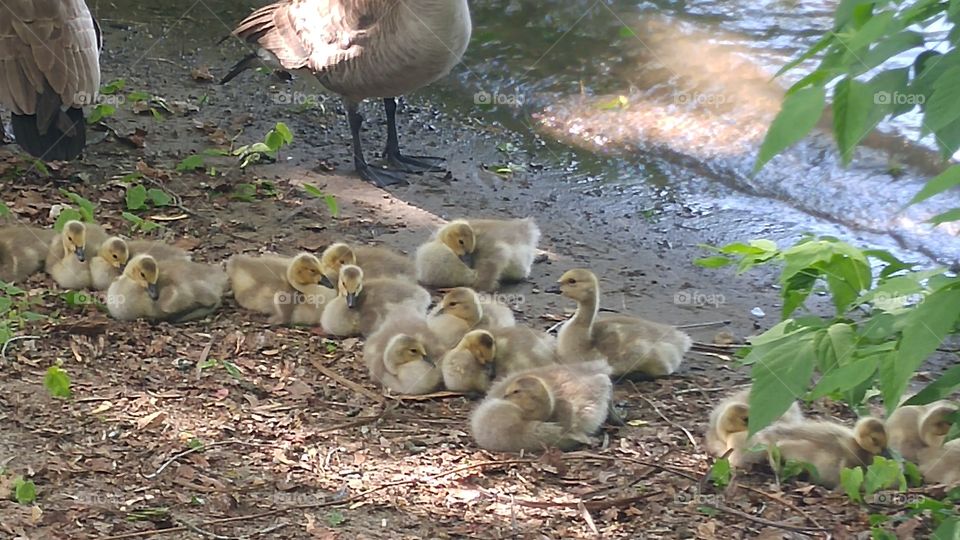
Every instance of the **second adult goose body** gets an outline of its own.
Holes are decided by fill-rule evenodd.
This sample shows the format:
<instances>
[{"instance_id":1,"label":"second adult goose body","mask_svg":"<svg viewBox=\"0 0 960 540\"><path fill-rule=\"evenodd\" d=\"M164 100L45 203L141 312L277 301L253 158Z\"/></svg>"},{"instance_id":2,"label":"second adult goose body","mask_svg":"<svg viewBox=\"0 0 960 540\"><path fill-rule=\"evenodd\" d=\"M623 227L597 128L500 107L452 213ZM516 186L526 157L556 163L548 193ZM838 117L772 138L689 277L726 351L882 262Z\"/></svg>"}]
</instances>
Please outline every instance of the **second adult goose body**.
<instances>
[{"instance_id":1,"label":"second adult goose body","mask_svg":"<svg viewBox=\"0 0 960 540\"><path fill-rule=\"evenodd\" d=\"M314 74L325 87L343 96L352 133L355 168L362 178L381 186L404 182L401 176L369 166L363 156L360 135L363 118L359 113L358 104L367 98L383 98L388 128L385 156L393 165L411 172L437 169L430 162L400 154L396 127L396 97L428 85L448 73L460 60L469 42L472 29L467 0L283 0L258 9L240 23L233 33L246 41L259 44L261 50L238 63L222 82L228 81L261 59L288 70L306 70Z\"/></svg>"}]
</instances>

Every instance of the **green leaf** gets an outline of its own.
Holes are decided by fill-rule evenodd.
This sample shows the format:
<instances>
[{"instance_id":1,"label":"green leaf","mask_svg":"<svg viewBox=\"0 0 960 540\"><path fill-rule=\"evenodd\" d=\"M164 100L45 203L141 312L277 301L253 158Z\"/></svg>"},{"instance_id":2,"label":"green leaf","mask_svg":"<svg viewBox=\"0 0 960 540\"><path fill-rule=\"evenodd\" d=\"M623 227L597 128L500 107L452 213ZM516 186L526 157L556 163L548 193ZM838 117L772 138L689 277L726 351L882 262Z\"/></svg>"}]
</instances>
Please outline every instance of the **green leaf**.
<instances>
[{"instance_id":1,"label":"green leaf","mask_svg":"<svg viewBox=\"0 0 960 540\"><path fill-rule=\"evenodd\" d=\"M942 289L927 296L925 301L912 310L903 331L896 362L889 380L885 381L886 389L884 400L888 412L892 411L898 398L906 388L907 384L921 364L931 355L942 342L944 338L955 326L960 316L960 290Z\"/></svg>"},{"instance_id":2,"label":"green leaf","mask_svg":"<svg viewBox=\"0 0 960 540\"><path fill-rule=\"evenodd\" d=\"M934 217L929 220L934 226L939 225L943 223L956 221L960 221L960 208L956 208L934 216Z\"/></svg>"},{"instance_id":3,"label":"green leaf","mask_svg":"<svg viewBox=\"0 0 960 540\"><path fill-rule=\"evenodd\" d=\"M716 487L723 488L730 484L732 476L732 470L729 460L725 458L718 458L711 469L710 473L711 479Z\"/></svg>"},{"instance_id":4,"label":"green leaf","mask_svg":"<svg viewBox=\"0 0 960 540\"><path fill-rule=\"evenodd\" d=\"M863 469L858 468L844 468L840 474L841 485L850 500L854 502L861 503L863 500L860 492L864 479Z\"/></svg>"},{"instance_id":5,"label":"green leaf","mask_svg":"<svg viewBox=\"0 0 960 540\"><path fill-rule=\"evenodd\" d=\"M231 194L231 198L245 202L252 202L256 200L257 190L256 185L248 183L242 183L235 186L233 193Z\"/></svg>"},{"instance_id":6,"label":"green leaf","mask_svg":"<svg viewBox=\"0 0 960 540\"><path fill-rule=\"evenodd\" d=\"M860 142L873 128L875 124L870 124L868 120L874 103L875 95L871 86L846 77L835 86L833 95L834 121L834 135L841 153L843 165L849 164L852 158L854 149Z\"/></svg>"},{"instance_id":7,"label":"green leaf","mask_svg":"<svg viewBox=\"0 0 960 540\"><path fill-rule=\"evenodd\" d=\"M126 189L126 209L135 211L144 209L146 207L147 193L147 189L141 184L133 186L128 186Z\"/></svg>"},{"instance_id":8,"label":"green leaf","mask_svg":"<svg viewBox=\"0 0 960 540\"><path fill-rule=\"evenodd\" d=\"M202 448L203 444L201 440L195 437L190 439L187 443L188 448L193 449Z\"/></svg>"},{"instance_id":9,"label":"green leaf","mask_svg":"<svg viewBox=\"0 0 960 540\"><path fill-rule=\"evenodd\" d=\"M101 87L99 92L100 94L111 95L115 94L121 90L125 87L125 79L116 79L102 86Z\"/></svg>"},{"instance_id":10,"label":"green leaf","mask_svg":"<svg viewBox=\"0 0 960 540\"><path fill-rule=\"evenodd\" d=\"M151 95L149 93L142 91L131 91L126 96L127 100L133 103L141 101L148 101L151 99Z\"/></svg>"},{"instance_id":11,"label":"green leaf","mask_svg":"<svg viewBox=\"0 0 960 540\"><path fill-rule=\"evenodd\" d=\"M749 436L754 434L780 417L794 402L798 397L804 394L813 373L815 358L812 338L803 340L789 340L779 346L774 348L757 360L752 369L753 384L750 395ZM755 354L756 349L749 354Z\"/></svg>"},{"instance_id":12,"label":"green leaf","mask_svg":"<svg viewBox=\"0 0 960 540\"><path fill-rule=\"evenodd\" d=\"M63 228L67 222L76 220L77 221L83 221L83 215L77 210L67 207L69 208L63 208L57 218L54 224L54 229L59 232L62 232Z\"/></svg>"},{"instance_id":13,"label":"green leaf","mask_svg":"<svg viewBox=\"0 0 960 540\"><path fill-rule=\"evenodd\" d=\"M960 185L960 165L956 165L951 167L939 175L927 182L924 188L913 197L907 206L915 204L930 198L938 194ZM960 98L956 101L960 104Z\"/></svg>"},{"instance_id":14,"label":"green leaf","mask_svg":"<svg viewBox=\"0 0 960 540\"><path fill-rule=\"evenodd\" d=\"M223 363L224 368L229 375L234 378L239 380L243 379L241 371L238 368L234 363L225 360L221 363Z\"/></svg>"},{"instance_id":15,"label":"green leaf","mask_svg":"<svg viewBox=\"0 0 960 540\"><path fill-rule=\"evenodd\" d=\"M821 378L809 397L810 400L818 399L838 391L846 391L854 388L872 376L877 371L882 355L872 355L865 358L859 359L830 371Z\"/></svg>"},{"instance_id":16,"label":"green leaf","mask_svg":"<svg viewBox=\"0 0 960 540\"><path fill-rule=\"evenodd\" d=\"M303 183L302 186L305 191L312 196L320 198L325 197L325 195L320 189L313 185L309 183Z\"/></svg>"},{"instance_id":17,"label":"green leaf","mask_svg":"<svg viewBox=\"0 0 960 540\"><path fill-rule=\"evenodd\" d=\"M780 111L773 121L767 132L759 152L754 168L754 172L758 172L767 162L775 156L802 139L818 122L822 114L825 104L825 89L820 87L811 87L799 90L785 98Z\"/></svg>"},{"instance_id":18,"label":"green leaf","mask_svg":"<svg viewBox=\"0 0 960 540\"><path fill-rule=\"evenodd\" d=\"M774 76L777 77L790 70L806 60L811 58L831 44L835 38L835 34L831 32L827 32L812 46L804 52L798 57L792 60L782 67Z\"/></svg>"},{"instance_id":19,"label":"green leaf","mask_svg":"<svg viewBox=\"0 0 960 540\"><path fill-rule=\"evenodd\" d=\"M48 368L44 378L44 385L50 394L55 397L68 398L71 394L71 383L68 373L56 365Z\"/></svg>"},{"instance_id":20,"label":"green leaf","mask_svg":"<svg viewBox=\"0 0 960 540\"><path fill-rule=\"evenodd\" d=\"M333 527L339 526L347 520L340 511L334 510L328 514L327 519L328 524Z\"/></svg>"},{"instance_id":21,"label":"green leaf","mask_svg":"<svg viewBox=\"0 0 960 540\"><path fill-rule=\"evenodd\" d=\"M11 215L11 213L8 206L2 201L0 201L0 217L7 217Z\"/></svg>"},{"instance_id":22,"label":"green leaf","mask_svg":"<svg viewBox=\"0 0 960 540\"><path fill-rule=\"evenodd\" d=\"M284 144L289 144L293 142L294 137L292 132L286 124L282 122L278 122L275 127L274 130L280 135L281 139Z\"/></svg>"},{"instance_id":23,"label":"green leaf","mask_svg":"<svg viewBox=\"0 0 960 540\"><path fill-rule=\"evenodd\" d=\"M960 99L957 99L957 89L960 85L960 66L954 66L943 73L933 84L933 92L925 106L924 113L924 129L930 131L937 132L955 120L960 119Z\"/></svg>"},{"instance_id":24,"label":"green leaf","mask_svg":"<svg viewBox=\"0 0 960 540\"><path fill-rule=\"evenodd\" d=\"M36 487L33 481L29 480L25 480L21 478L17 478L14 483L14 495L17 502L22 505L28 505L33 503L36 499Z\"/></svg>"},{"instance_id":25,"label":"green leaf","mask_svg":"<svg viewBox=\"0 0 960 540\"><path fill-rule=\"evenodd\" d=\"M59 191L73 203L79 207L79 211L82 216L82 221L89 222L93 222L94 220L95 207L93 203L87 199L74 192L63 189Z\"/></svg>"},{"instance_id":26,"label":"green leaf","mask_svg":"<svg viewBox=\"0 0 960 540\"><path fill-rule=\"evenodd\" d=\"M158 207L170 205L173 200L173 198L163 190L156 188L147 189L147 195L154 206Z\"/></svg>"},{"instance_id":27,"label":"green leaf","mask_svg":"<svg viewBox=\"0 0 960 540\"><path fill-rule=\"evenodd\" d=\"M695 265L705 268L716 268L726 266L732 264L735 260L722 256L714 256L710 257L702 258L694 260Z\"/></svg>"},{"instance_id":28,"label":"green leaf","mask_svg":"<svg viewBox=\"0 0 960 540\"><path fill-rule=\"evenodd\" d=\"M88 124L95 124L105 118L112 116L116 113L116 107L108 104L97 104L86 120Z\"/></svg>"},{"instance_id":29,"label":"green leaf","mask_svg":"<svg viewBox=\"0 0 960 540\"><path fill-rule=\"evenodd\" d=\"M203 155L195 154L183 159L176 167L177 172L185 172L205 168L205 161Z\"/></svg>"},{"instance_id":30,"label":"green leaf","mask_svg":"<svg viewBox=\"0 0 960 540\"><path fill-rule=\"evenodd\" d=\"M903 52L914 48L923 46L924 42L923 36L917 32L907 31L903 31L879 41L864 55L859 69L855 70L855 74L865 72L881 64L887 60Z\"/></svg>"},{"instance_id":31,"label":"green leaf","mask_svg":"<svg viewBox=\"0 0 960 540\"><path fill-rule=\"evenodd\" d=\"M960 539L960 517L953 517L944 520L938 528L933 533L931 540L956 540Z\"/></svg>"},{"instance_id":32,"label":"green leaf","mask_svg":"<svg viewBox=\"0 0 960 540\"><path fill-rule=\"evenodd\" d=\"M956 365L949 369L915 395L906 401L903 405L923 405L949 397L956 389L960 388L960 365Z\"/></svg>"},{"instance_id":33,"label":"green leaf","mask_svg":"<svg viewBox=\"0 0 960 540\"><path fill-rule=\"evenodd\" d=\"M864 480L863 485L865 493L869 496L883 489L895 489L904 490L907 488L905 479L898 462L892 459L887 459L880 456L876 456L868 467Z\"/></svg>"},{"instance_id":34,"label":"green leaf","mask_svg":"<svg viewBox=\"0 0 960 540\"><path fill-rule=\"evenodd\" d=\"M339 217L339 208L338 203L336 199L333 195L325 195L324 200L328 208L328 210L334 218Z\"/></svg>"}]
</instances>

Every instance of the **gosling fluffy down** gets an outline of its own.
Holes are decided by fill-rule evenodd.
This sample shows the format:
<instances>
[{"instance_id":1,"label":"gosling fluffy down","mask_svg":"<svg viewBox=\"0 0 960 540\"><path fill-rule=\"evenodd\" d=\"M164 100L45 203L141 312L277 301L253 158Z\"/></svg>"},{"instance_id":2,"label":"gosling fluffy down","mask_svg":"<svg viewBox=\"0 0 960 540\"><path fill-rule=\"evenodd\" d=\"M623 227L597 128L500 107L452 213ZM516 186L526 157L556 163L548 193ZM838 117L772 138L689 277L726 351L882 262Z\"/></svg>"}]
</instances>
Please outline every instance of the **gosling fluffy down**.
<instances>
[{"instance_id":1,"label":"gosling fluffy down","mask_svg":"<svg viewBox=\"0 0 960 540\"><path fill-rule=\"evenodd\" d=\"M840 483L840 473L844 468L865 467L872 463L873 457L885 453L887 446L887 437L883 421L876 418L866 417L860 419L852 430L846 426L826 421L804 421L796 423L774 424L756 434L757 443L777 447L783 460L792 460L813 465L817 473L816 482L828 488L834 488ZM771 463L775 468L779 464Z\"/></svg>"},{"instance_id":2,"label":"gosling fluffy down","mask_svg":"<svg viewBox=\"0 0 960 540\"><path fill-rule=\"evenodd\" d=\"M444 352L439 341L422 317L414 317L398 314L387 319L366 341L363 352L365 362L372 378L394 392L402 394L424 394L432 392L439 388L442 375L437 363Z\"/></svg>"},{"instance_id":3,"label":"gosling fluffy down","mask_svg":"<svg viewBox=\"0 0 960 540\"><path fill-rule=\"evenodd\" d=\"M528 277L536 255L536 247L540 237L540 230L531 218L511 220L455 220L441 227L430 240L419 248L416 254L417 279L422 284L435 287L449 287L468 286L485 292L496 291L502 282L519 281Z\"/></svg>"},{"instance_id":4,"label":"gosling fluffy down","mask_svg":"<svg viewBox=\"0 0 960 540\"><path fill-rule=\"evenodd\" d=\"M177 259L189 260L190 256L187 252L177 247L160 242L141 240L124 240L116 235L105 240L99 247L97 252L90 260L91 283L93 288L99 290L106 290L112 282L120 276L125 266L131 257L141 254L149 254L158 260Z\"/></svg>"},{"instance_id":5,"label":"gosling fluffy down","mask_svg":"<svg viewBox=\"0 0 960 540\"><path fill-rule=\"evenodd\" d=\"M319 259L308 253L301 253L292 258L273 255L256 256L236 255L229 259L226 266L234 296L240 306L250 310L270 315L268 322L272 324L320 325L323 309L336 295L336 291L319 285L323 278Z\"/></svg>"},{"instance_id":6,"label":"gosling fluffy down","mask_svg":"<svg viewBox=\"0 0 960 540\"><path fill-rule=\"evenodd\" d=\"M362 270L358 266L348 265L341 269L338 285L338 296L329 302L322 314L321 323L327 333L338 336L370 335L393 313L412 318L424 318L431 300L430 294L420 286L401 280L385 278L369 280L365 280Z\"/></svg>"},{"instance_id":7,"label":"gosling fluffy down","mask_svg":"<svg viewBox=\"0 0 960 540\"><path fill-rule=\"evenodd\" d=\"M14 283L23 281L33 274L42 270L52 241L57 234L54 230L33 227L17 226L0 227L0 281L8 283Z\"/></svg>"},{"instance_id":8,"label":"gosling fluffy down","mask_svg":"<svg viewBox=\"0 0 960 540\"><path fill-rule=\"evenodd\" d=\"M719 457L726 455L731 465L740 468L756 463L760 463L767 454L763 451L752 452L748 450L756 445L755 437L748 439L749 397L751 389L747 388L728 397L719 403L712 411L709 418L709 425L705 436L707 450L713 455ZM786 412L775 423L795 423L805 420L798 404L794 402Z\"/></svg>"},{"instance_id":9,"label":"gosling fluffy down","mask_svg":"<svg viewBox=\"0 0 960 540\"><path fill-rule=\"evenodd\" d=\"M64 225L63 231L55 236L51 241L45 263L46 272L62 287L66 289L85 289L92 286L92 278L90 270L90 260L107 237L106 233L99 225L72 220Z\"/></svg>"},{"instance_id":10,"label":"gosling fluffy down","mask_svg":"<svg viewBox=\"0 0 960 540\"><path fill-rule=\"evenodd\" d=\"M334 288L339 276L340 269L346 265L352 265L359 266L367 279L388 278L402 279L413 281L416 275L415 265L412 259L400 253L385 247L357 245L352 246L345 243L334 243L325 250L320 258L324 279L323 285L330 288Z\"/></svg>"},{"instance_id":11,"label":"gosling fluffy down","mask_svg":"<svg viewBox=\"0 0 960 540\"><path fill-rule=\"evenodd\" d=\"M500 380L491 387L486 398L471 415L471 431L478 445L486 450L512 452L539 450L548 447L557 447L566 451L591 440L590 435L598 430L608 413L612 391L608 366L600 361L574 365L541 367L520 372Z\"/></svg>"},{"instance_id":12,"label":"gosling fluffy down","mask_svg":"<svg viewBox=\"0 0 960 540\"><path fill-rule=\"evenodd\" d=\"M180 259L158 261L150 255L142 254L130 260L121 276L110 285L107 294L107 308L112 317L121 320L149 319L179 322L197 319L207 316L219 307L227 282L227 275L219 267Z\"/></svg>"},{"instance_id":13,"label":"gosling fluffy down","mask_svg":"<svg viewBox=\"0 0 960 540\"><path fill-rule=\"evenodd\" d=\"M901 454L902 458L918 464L920 451L930 447L937 448L942 446L949 428L946 418L957 409L957 405L949 401L942 400L924 405L902 405L892 412L885 421L890 448Z\"/></svg>"},{"instance_id":14,"label":"gosling fluffy down","mask_svg":"<svg viewBox=\"0 0 960 540\"><path fill-rule=\"evenodd\" d=\"M490 330L473 330L464 335L456 347L448 352L443 358L442 367L445 385L449 390L465 392L483 392L487 390L494 379L533 368L555 364L555 344L550 336L523 326L515 326Z\"/></svg>"},{"instance_id":15,"label":"gosling fluffy down","mask_svg":"<svg viewBox=\"0 0 960 540\"><path fill-rule=\"evenodd\" d=\"M679 367L685 354L693 343L688 335L671 326L661 324L636 317L622 315L598 317L600 293L598 280L592 271L584 269L575 269L566 272L548 292L559 293L578 302L574 316L563 324L558 333L558 356L563 363L600 359L607 361L616 376L634 374L649 377L658 377L671 374Z\"/></svg>"}]
</instances>

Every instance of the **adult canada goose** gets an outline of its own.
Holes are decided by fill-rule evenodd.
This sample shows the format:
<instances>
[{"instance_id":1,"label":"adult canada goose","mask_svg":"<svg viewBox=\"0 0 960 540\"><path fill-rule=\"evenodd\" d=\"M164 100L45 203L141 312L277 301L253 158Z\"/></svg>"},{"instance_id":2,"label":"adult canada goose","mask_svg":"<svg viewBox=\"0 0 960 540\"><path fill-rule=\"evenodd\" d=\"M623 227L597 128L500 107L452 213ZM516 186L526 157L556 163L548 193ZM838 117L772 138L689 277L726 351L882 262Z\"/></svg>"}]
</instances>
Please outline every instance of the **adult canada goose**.
<instances>
[{"instance_id":1,"label":"adult canada goose","mask_svg":"<svg viewBox=\"0 0 960 540\"><path fill-rule=\"evenodd\" d=\"M263 60L287 70L306 70L314 74L324 86L344 97L353 141L354 166L361 177L381 187L404 182L401 175L370 167L363 156L360 134L363 119L358 110L359 103L368 98L383 98L387 121L387 138L385 156L392 165L408 172L422 172L438 169L426 159L405 156L400 153L396 124L396 97L428 85L446 74L460 61L470 39L472 29L467 0L283 0L258 9L240 23L233 34L262 48L238 63L221 82L226 83L245 69Z\"/></svg>"},{"instance_id":2,"label":"adult canada goose","mask_svg":"<svg viewBox=\"0 0 960 540\"><path fill-rule=\"evenodd\" d=\"M76 158L86 145L85 122L82 106L93 102L100 87L99 52L102 44L100 29L83 0L6 0L0 3L0 103L12 111L12 126L17 143L33 156L46 160L67 160Z\"/></svg>"}]
</instances>

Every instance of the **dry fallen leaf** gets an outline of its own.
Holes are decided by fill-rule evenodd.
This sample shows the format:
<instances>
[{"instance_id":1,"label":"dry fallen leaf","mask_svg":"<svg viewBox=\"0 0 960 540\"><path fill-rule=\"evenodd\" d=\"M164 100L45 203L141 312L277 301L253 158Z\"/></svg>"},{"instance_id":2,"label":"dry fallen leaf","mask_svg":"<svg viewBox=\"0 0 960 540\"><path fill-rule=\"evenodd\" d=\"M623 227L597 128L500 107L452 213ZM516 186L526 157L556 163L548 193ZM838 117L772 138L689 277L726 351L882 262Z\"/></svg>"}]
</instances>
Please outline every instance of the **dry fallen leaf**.
<instances>
[{"instance_id":1,"label":"dry fallen leaf","mask_svg":"<svg viewBox=\"0 0 960 540\"><path fill-rule=\"evenodd\" d=\"M214 80L214 76L210 72L209 67L205 65L201 65L191 69L191 76L194 80L199 81L210 81Z\"/></svg>"}]
</instances>

